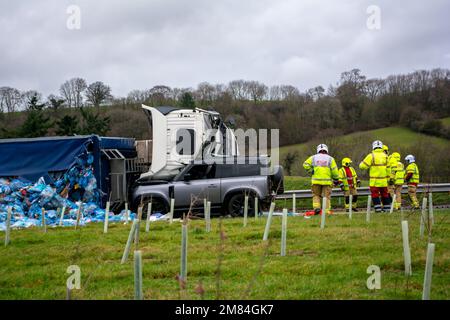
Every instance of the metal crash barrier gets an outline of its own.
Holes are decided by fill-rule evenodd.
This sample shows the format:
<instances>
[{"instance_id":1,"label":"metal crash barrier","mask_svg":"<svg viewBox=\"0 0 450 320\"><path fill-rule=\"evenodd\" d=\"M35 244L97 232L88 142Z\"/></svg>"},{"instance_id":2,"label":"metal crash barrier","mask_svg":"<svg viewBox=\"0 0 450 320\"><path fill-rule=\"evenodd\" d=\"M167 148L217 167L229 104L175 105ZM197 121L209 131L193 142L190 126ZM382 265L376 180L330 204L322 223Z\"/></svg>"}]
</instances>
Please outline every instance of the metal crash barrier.
<instances>
[{"instance_id":1,"label":"metal crash barrier","mask_svg":"<svg viewBox=\"0 0 450 320\"><path fill-rule=\"evenodd\" d=\"M434 184L419 184L417 188L417 193L425 193L429 192L436 193L450 193L450 183L436 183ZM305 189L307 190L290 190L286 191L282 194L277 195L275 199L291 199L295 193L296 199L303 198L311 198L312 194L311 190ZM344 197L344 192L339 188L333 188L331 196L334 197ZM360 187L356 189L358 190L358 195L371 195L369 187ZM404 185L402 189L402 194L408 194L408 186Z\"/></svg>"}]
</instances>

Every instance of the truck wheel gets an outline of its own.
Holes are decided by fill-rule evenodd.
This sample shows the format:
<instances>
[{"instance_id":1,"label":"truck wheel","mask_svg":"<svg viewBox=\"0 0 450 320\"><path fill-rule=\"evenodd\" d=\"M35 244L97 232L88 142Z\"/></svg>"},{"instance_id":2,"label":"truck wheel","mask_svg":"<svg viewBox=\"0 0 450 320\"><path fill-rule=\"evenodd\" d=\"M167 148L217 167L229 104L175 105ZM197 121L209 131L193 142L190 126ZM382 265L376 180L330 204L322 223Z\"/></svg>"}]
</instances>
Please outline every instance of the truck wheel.
<instances>
[{"instance_id":1,"label":"truck wheel","mask_svg":"<svg viewBox=\"0 0 450 320\"><path fill-rule=\"evenodd\" d=\"M238 194L231 196L232 197L228 200L227 207L227 213L233 217L244 216L244 204L245 198L244 194ZM254 199L252 195L249 196L248 207L248 214L249 216L254 214Z\"/></svg>"}]
</instances>

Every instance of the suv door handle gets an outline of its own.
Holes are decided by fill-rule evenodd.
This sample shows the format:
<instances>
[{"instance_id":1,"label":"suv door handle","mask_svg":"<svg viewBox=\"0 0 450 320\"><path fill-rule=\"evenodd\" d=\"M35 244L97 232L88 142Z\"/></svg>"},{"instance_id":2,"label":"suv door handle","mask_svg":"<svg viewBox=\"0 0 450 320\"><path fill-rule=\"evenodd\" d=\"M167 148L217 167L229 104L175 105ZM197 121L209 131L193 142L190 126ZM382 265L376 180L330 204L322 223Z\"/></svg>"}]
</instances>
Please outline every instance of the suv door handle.
<instances>
[{"instance_id":1,"label":"suv door handle","mask_svg":"<svg viewBox=\"0 0 450 320\"><path fill-rule=\"evenodd\" d=\"M218 187L218 185L217 184L210 184L209 183L208 188L212 187L216 188L214 187Z\"/></svg>"}]
</instances>

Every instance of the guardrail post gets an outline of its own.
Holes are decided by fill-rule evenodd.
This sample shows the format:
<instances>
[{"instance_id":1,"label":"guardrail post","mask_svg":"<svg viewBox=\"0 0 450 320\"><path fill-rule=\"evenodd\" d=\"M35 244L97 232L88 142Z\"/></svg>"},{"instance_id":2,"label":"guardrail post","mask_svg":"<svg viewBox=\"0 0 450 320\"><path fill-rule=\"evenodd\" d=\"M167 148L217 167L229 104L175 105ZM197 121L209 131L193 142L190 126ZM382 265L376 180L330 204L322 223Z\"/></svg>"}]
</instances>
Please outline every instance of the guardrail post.
<instances>
[{"instance_id":1,"label":"guardrail post","mask_svg":"<svg viewBox=\"0 0 450 320\"><path fill-rule=\"evenodd\" d=\"M431 189L435 193L448 193L450 190L450 183L437 183L433 184L419 184L417 189L417 193L428 193ZM293 198L294 192L297 200L300 198L311 198L312 194L310 189L301 190L287 190L282 194L277 195L275 199L287 199L289 200ZM358 187L357 190L359 195L363 196L370 194L370 187ZM343 193L340 189L334 188L331 197L338 197L339 204ZM407 186L403 186L401 192L403 194L408 194L408 190Z\"/></svg>"},{"instance_id":2,"label":"guardrail post","mask_svg":"<svg viewBox=\"0 0 450 320\"><path fill-rule=\"evenodd\" d=\"M259 211L258 204L258 198L259 197L255 196L254 201L254 214L255 216L254 217L256 221L258 218Z\"/></svg>"}]
</instances>

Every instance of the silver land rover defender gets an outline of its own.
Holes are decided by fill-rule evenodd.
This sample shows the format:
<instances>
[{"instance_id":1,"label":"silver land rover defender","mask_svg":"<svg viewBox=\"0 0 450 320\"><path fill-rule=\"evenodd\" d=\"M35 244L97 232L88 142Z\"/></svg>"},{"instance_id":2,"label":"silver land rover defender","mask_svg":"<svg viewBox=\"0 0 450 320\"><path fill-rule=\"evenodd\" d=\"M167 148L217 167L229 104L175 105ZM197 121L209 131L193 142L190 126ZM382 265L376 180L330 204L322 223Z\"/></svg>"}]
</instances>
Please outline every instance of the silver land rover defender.
<instances>
[{"instance_id":1,"label":"silver land rover defender","mask_svg":"<svg viewBox=\"0 0 450 320\"><path fill-rule=\"evenodd\" d=\"M142 178L137 180L132 190L132 207L135 208L142 202L146 214L146 206L151 200L152 204L152 212L168 213L171 199L175 199L174 210L174 216L180 216L189 212L194 213L203 213L204 199L211 202L211 213L217 215L225 215L238 216L243 215L243 210L245 195L249 196L248 206L250 215L254 215L255 196L257 197L259 211L266 208L275 195L284 192L283 177L283 171L281 166L270 167L270 159L266 157L244 157L236 156L217 159L213 162L207 161L193 161L171 180L157 180Z\"/></svg>"}]
</instances>

